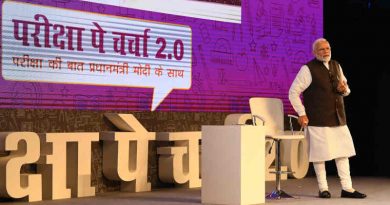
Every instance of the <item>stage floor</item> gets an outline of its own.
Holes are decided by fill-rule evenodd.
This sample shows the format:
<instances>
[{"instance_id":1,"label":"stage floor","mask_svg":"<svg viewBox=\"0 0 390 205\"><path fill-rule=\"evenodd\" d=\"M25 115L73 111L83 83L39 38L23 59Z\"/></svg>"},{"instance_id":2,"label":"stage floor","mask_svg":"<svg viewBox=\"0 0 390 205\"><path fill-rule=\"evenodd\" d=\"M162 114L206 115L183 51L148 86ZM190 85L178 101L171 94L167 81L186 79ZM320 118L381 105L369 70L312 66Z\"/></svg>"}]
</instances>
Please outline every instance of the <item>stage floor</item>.
<instances>
[{"instance_id":1,"label":"stage floor","mask_svg":"<svg viewBox=\"0 0 390 205\"><path fill-rule=\"evenodd\" d=\"M358 177L353 177L354 188L368 195L366 199L348 199L340 198L340 194L341 188L337 177L329 177L328 180L330 191L332 195L332 199L322 199L318 198L318 191L316 179L313 177L306 177L308 178L298 180L292 179L286 181L282 181L282 189L286 192L296 197L295 199L266 200L266 204L291 205L334 205L338 204L343 205L358 205L363 204L386 205L390 204L390 178ZM39 205L43 204L48 205L66 204L79 205L123 205L127 204L132 205L188 205L201 204L201 193L200 188L192 189L177 189L172 188L168 189L160 189L149 192L137 193L129 193L113 192L98 194L94 197L76 198L52 201L48 200L39 202L30 203L17 201L9 202L0 202L1 205L5 204L18 205L26 204ZM267 192L271 192L274 188L274 182L266 182L266 188Z\"/></svg>"}]
</instances>

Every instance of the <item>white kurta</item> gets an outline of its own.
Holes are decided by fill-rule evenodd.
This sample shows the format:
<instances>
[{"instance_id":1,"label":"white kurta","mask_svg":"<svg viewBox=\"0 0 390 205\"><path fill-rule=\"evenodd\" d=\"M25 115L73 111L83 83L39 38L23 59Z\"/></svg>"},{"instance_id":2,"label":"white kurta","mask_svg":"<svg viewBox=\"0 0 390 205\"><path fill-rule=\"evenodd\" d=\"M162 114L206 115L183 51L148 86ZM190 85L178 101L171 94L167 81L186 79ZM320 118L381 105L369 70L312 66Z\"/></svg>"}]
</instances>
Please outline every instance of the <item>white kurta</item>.
<instances>
[{"instance_id":1,"label":"white kurta","mask_svg":"<svg viewBox=\"0 0 390 205\"><path fill-rule=\"evenodd\" d=\"M346 124L345 126L327 127L308 126L305 130L305 135L307 138L309 145L309 161L311 162L326 161L342 157L350 157L356 155L355 150L353 142L352 137L348 128ZM289 93L289 98L292 105L294 109L298 114L299 116L306 115L305 108L299 96L307 87L311 84L312 80L311 74L308 66L304 65L300 70L297 75L290 88ZM341 78L346 82L347 80L344 75L340 66ZM324 63L325 67L329 69L328 63ZM347 93L345 95L349 95L350 91L348 87Z\"/></svg>"}]
</instances>

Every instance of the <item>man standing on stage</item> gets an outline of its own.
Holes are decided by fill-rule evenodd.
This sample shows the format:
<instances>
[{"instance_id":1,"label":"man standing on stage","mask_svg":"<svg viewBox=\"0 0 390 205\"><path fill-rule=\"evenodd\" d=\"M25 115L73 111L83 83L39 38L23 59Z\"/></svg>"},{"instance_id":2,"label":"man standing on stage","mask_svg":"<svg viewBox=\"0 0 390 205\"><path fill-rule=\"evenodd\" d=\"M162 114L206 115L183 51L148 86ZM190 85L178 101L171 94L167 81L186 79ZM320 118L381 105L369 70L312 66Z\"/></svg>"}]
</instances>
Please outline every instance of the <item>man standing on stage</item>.
<instances>
[{"instance_id":1,"label":"man standing on stage","mask_svg":"<svg viewBox=\"0 0 390 205\"><path fill-rule=\"evenodd\" d=\"M347 85L347 81L338 62L331 59L331 50L329 42L325 38L321 38L314 41L313 46L313 53L316 57L301 68L291 86L289 93L289 98L292 105L299 116L298 120L301 126L305 126L305 134L308 140L309 146L309 161L313 163L318 182L320 198L330 198L331 194L328 190L328 186L326 176L325 161L335 160L342 188L341 197L350 198L365 198L366 195L353 189L349 166L349 160L348 158L355 155L355 151L351 135L346 124L346 117L344 107L343 97L349 95L351 91ZM300 97L300 93L303 93L303 105Z\"/></svg>"}]
</instances>

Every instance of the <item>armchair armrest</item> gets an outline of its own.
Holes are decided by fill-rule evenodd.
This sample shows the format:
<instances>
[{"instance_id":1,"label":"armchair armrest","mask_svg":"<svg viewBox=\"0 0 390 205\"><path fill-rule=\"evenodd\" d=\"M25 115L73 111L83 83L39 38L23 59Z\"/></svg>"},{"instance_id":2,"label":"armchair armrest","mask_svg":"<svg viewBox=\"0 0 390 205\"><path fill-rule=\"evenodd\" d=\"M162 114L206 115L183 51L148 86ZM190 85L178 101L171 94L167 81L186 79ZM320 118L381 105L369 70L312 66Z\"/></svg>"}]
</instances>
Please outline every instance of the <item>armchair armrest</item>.
<instances>
[{"instance_id":1,"label":"armchair armrest","mask_svg":"<svg viewBox=\"0 0 390 205\"><path fill-rule=\"evenodd\" d=\"M298 119L299 117L295 115L288 114L288 118L289 116L291 121L292 118Z\"/></svg>"},{"instance_id":2,"label":"armchair armrest","mask_svg":"<svg viewBox=\"0 0 390 205\"><path fill-rule=\"evenodd\" d=\"M260 119L261 120L263 125L265 125L265 121L266 122L264 118L262 116L256 115L252 115L252 119L253 125L256 125L256 119Z\"/></svg>"},{"instance_id":3,"label":"armchair armrest","mask_svg":"<svg viewBox=\"0 0 390 205\"><path fill-rule=\"evenodd\" d=\"M291 130L292 135L296 135L295 134L293 127L292 120L294 117L297 121L299 117L298 116L289 114L288 116L289 118L290 132ZM300 132L302 132L303 128L303 127L302 125L299 131Z\"/></svg>"}]
</instances>

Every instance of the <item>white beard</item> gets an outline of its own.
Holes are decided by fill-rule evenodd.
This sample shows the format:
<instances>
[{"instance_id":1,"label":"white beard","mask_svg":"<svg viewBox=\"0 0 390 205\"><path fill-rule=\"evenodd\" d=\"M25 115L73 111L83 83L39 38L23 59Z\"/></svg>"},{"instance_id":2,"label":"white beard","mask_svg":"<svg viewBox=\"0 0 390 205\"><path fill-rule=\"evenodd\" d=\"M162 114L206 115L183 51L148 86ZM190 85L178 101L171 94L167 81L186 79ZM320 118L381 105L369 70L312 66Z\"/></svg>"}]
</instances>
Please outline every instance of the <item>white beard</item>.
<instances>
[{"instance_id":1,"label":"white beard","mask_svg":"<svg viewBox=\"0 0 390 205\"><path fill-rule=\"evenodd\" d=\"M331 53L329 56L325 57L323 57L316 55L317 60L324 62L329 62L331 59Z\"/></svg>"}]
</instances>

